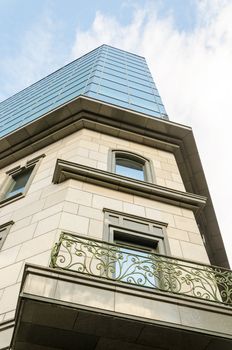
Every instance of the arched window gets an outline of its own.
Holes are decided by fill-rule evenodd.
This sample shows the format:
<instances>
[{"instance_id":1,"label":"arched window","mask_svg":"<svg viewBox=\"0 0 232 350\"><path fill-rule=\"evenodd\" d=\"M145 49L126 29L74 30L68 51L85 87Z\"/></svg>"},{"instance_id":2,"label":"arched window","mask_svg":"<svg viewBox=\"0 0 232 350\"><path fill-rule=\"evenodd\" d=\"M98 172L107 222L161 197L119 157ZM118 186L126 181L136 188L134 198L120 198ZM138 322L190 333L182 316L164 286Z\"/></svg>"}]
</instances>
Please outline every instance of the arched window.
<instances>
[{"instance_id":1,"label":"arched window","mask_svg":"<svg viewBox=\"0 0 232 350\"><path fill-rule=\"evenodd\" d=\"M151 167L149 160L139 155L130 152L119 150L112 151L111 171L119 175L125 176L131 178L142 181L152 182L152 178Z\"/></svg>"}]
</instances>

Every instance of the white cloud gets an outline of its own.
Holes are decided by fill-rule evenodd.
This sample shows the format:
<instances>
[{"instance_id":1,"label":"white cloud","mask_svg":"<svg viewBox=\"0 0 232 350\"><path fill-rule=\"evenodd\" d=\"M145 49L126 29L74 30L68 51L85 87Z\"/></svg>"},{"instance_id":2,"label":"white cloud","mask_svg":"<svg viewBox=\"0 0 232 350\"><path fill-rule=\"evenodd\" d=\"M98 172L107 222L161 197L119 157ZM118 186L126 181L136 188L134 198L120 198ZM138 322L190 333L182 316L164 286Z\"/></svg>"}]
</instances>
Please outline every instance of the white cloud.
<instances>
[{"instance_id":1,"label":"white cloud","mask_svg":"<svg viewBox=\"0 0 232 350\"><path fill-rule=\"evenodd\" d=\"M113 17L106 16L98 11L91 28L85 32L77 31L76 38L72 53L75 58L103 43L108 44L140 54L146 57L162 97L171 120L193 126L194 131L211 193L230 260L232 265L232 246L230 212L232 193L231 179L232 169L231 157L232 143L231 131L232 123L231 119L232 103L231 89L232 73L232 4L230 0L198 0L197 5L197 25L193 31L180 32L174 27L174 22L170 16L160 19L157 14L155 6L151 5L147 6L142 9L135 9L133 20L128 25L123 26Z\"/></svg>"},{"instance_id":2,"label":"white cloud","mask_svg":"<svg viewBox=\"0 0 232 350\"><path fill-rule=\"evenodd\" d=\"M72 52L73 58L79 57L81 55L93 49L102 44L109 44L113 46L118 46L122 49L131 49L135 50L137 43L140 42L141 31L146 17L146 11L139 9L137 9L134 15L133 21L128 25L123 27L114 17L108 17L104 15L99 11L97 11L96 15L91 28L87 31L83 31L77 30L76 36L76 40Z\"/></svg>"},{"instance_id":3,"label":"white cloud","mask_svg":"<svg viewBox=\"0 0 232 350\"><path fill-rule=\"evenodd\" d=\"M197 8L197 24L194 30L186 32L178 30L170 13L165 17L160 18L156 6L159 2L151 2L143 8L132 4L133 17L130 23L123 25L114 17L107 16L98 11L90 28L85 31L77 30L75 41L70 54L65 44L60 42L56 32L60 32L59 23L55 22L49 12L40 18L29 31L24 34L19 45L20 49L16 57L0 57L0 63L6 83L1 85L0 100L18 91L63 65L69 57L75 58L104 43L112 45L145 56L162 97L171 120L193 126L194 131L222 232L232 264L232 239L230 235L231 228L229 207L232 196L232 189L230 185L232 169L231 161L232 139L230 135L231 123L230 113L232 109L231 83L232 79L232 5L231 0L196 0ZM127 11L130 4L126 2Z\"/></svg>"},{"instance_id":4,"label":"white cloud","mask_svg":"<svg viewBox=\"0 0 232 350\"><path fill-rule=\"evenodd\" d=\"M59 42L56 41L56 34L57 24L52 19L52 17L48 14L42 17L27 31L23 33L19 45L17 56L5 57L3 54L0 58L0 62L2 74L6 77L1 87L0 99L3 99L19 91L50 73L64 64L64 57L59 53L61 52Z\"/></svg>"}]
</instances>

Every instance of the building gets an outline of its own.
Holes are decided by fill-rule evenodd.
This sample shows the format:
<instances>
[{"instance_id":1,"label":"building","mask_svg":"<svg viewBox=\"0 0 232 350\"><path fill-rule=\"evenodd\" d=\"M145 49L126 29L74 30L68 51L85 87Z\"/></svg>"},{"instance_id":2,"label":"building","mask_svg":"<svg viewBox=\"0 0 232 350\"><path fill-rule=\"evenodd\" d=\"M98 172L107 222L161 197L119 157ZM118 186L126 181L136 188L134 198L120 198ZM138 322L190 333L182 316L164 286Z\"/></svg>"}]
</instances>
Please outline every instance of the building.
<instances>
[{"instance_id":1,"label":"building","mask_svg":"<svg viewBox=\"0 0 232 350\"><path fill-rule=\"evenodd\" d=\"M232 277L204 174L191 128L169 120L144 58L109 46L103 45L15 95L0 104L1 137L0 142L0 268L0 349L29 350L56 350L60 349L97 350L115 349L138 350L183 350L187 349L214 350L232 348Z\"/></svg>"}]
</instances>

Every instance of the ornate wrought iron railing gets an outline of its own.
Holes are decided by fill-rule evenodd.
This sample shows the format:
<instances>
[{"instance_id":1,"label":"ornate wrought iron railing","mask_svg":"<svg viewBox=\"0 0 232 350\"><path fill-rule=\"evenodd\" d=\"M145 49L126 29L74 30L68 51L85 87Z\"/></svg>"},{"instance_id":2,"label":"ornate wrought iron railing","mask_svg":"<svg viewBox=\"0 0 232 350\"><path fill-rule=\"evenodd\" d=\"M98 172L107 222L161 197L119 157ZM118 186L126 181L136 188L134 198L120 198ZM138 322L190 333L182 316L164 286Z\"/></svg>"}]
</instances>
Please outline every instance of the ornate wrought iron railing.
<instances>
[{"instance_id":1,"label":"ornate wrought iron railing","mask_svg":"<svg viewBox=\"0 0 232 350\"><path fill-rule=\"evenodd\" d=\"M51 262L51 267L74 271L81 273L109 279L144 287L156 289L167 292L180 294L188 296L226 304L232 306L232 271L223 268L200 264L152 253L148 251L137 249L122 245L112 244L102 241L95 240L64 233L60 236L59 242L54 247L52 251Z\"/></svg>"}]
</instances>

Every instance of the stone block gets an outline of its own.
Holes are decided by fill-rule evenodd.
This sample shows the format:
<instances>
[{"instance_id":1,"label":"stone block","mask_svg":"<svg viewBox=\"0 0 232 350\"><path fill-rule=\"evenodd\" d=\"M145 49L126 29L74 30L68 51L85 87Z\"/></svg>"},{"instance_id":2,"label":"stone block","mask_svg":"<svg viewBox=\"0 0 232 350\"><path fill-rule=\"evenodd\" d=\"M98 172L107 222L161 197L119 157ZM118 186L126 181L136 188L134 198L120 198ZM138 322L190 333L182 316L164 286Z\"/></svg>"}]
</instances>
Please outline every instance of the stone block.
<instances>
[{"instance_id":1,"label":"stone block","mask_svg":"<svg viewBox=\"0 0 232 350\"><path fill-rule=\"evenodd\" d=\"M171 227L167 227L167 234L169 238L173 238L177 240L189 241L189 236L187 231L182 230Z\"/></svg>"},{"instance_id":2,"label":"stone block","mask_svg":"<svg viewBox=\"0 0 232 350\"><path fill-rule=\"evenodd\" d=\"M165 181L166 187L171 188L176 190L185 192L186 191L184 185L180 183L165 179Z\"/></svg>"},{"instance_id":3,"label":"stone block","mask_svg":"<svg viewBox=\"0 0 232 350\"><path fill-rule=\"evenodd\" d=\"M83 139L81 139L80 142L80 146L86 149L94 151L98 151L99 147L99 144L95 142L88 141Z\"/></svg>"},{"instance_id":4,"label":"stone block","mask_svg":"<svg viewBox=\"0 0 232 350\"><path fill-rule=\"evenodd\" d=\"M183 253L181 249L180 241L175 239L169 238L169 244L171 252L171 255L175 257L183 258Z\"/></svg>"},{"instance_id":5,"label":"stone block","mask_svg":"<svg viewBox=\"0 0 232 350\"><path fill-rule=\"evenodd\" d=\"M18 296L20 288L20 283L16 284L15 284L4 289L0 304L0 314L14 310L15 310L18 298Z\"/></svg>"},{"instance_id":6,"label":"stone block","mask_svg":"<svg viewBox=\"0 0 232 350\"><path fill-rule=\"evenodd\" d=\"M89 154L89 158L92 159L105 163L107 163L108 155L107 153L103 154L105 153L102 153L94 151L90 151Z\"/></svg>"},{"instance_id":7,"label":"stone block","mask_svg":"<svg viewBox=\"0 0 232 350\"><path fill-rule=\"evenodd\" d=\"M70 231L74 233L87 234L88 231L89 219L84 217L68 213L64 212L63 212L61 216L59 227L61 230L66 231Z\"/></svg>"},{"instance_id":8,"label":"stone block","mask_svg":"<svg viewBox=\"0 0 232 350\"><path fill-rule=\"evenodd\" d=\"M189 240L191 243L200 244L198 245L203 245L203 242L200 234L189 232L188 231Z\"/></svg>"},{"instance_id":9,"label":"stone block","mask_svg":"<svg viewBox=\"0 0 232 350\"><path fill-rule=\"evenodd\" d=\"M43 234L47 232L49 232L58 228L61 216L61 213L59 213L48 217L44 219L39 221L36 228L34 236L36 236L35 237Z\"/></svg>"},{"instance_id":10,"label":"stone block","mask_svg":"<svg viewBox=\"0 0 232 350\"><path fill-rule=\"evenodd\" d=\"M103 221L103 212L101 210L85 206L80 205L78 211L78 215L86 217L93 219L100 220L102 219Z\"/></svg>"},{"instance_id":11,"label":"stone block","mask_svg":"<svg viewBox=\"0 0 232 350\"><path fill-rule=\"evenodd\" d=\"M123 210L126 214L127 213L140 216L145 216L145 210L143 206L129 203L124 202L123 205Z\"/></svg>"},{"instance_id":12,"label":"stone block","mask_svg":"<svg viewBox=\"0 0 232 350\"><path fill-rule=\"evenodd\" d=\"M183 257L186 259L201 262L199 263L204 263L208 264L209 262L209 260L204 246L202 245L195 244L188 242L182 242L184 241L180 242L183 254Z\"/></svg>"},{"instance_id":13,"label":"stone block","mask_svg":"<svg viewBox=\"0 0 232 350\"><path fill-rule=\"evenodd\" d=\"M110 189L92 184L84 183L83 186L83 190L93 193L98 194L102 196L107 197L114 199L118 199L122 201L133 203L133 195L126 193Z\"/></svg>"},{"instance_id":14,"label":"stone block","mask_svg":"<svg viewBox=\"0 0 232 350\"><path fill-rule=\"evenodd\" d=\"M59 203L64 201L67 193L67 188L65 188L59 191L54 192L56 193L52 193L46 197L45 206L44 204L44 209L45 209L49 207L53 206Z\"/></svg>"},{"instance_id":15,"label":"stone block","mask_svg":"<svg viewBox=\"0 0 232 350\"><path fill-rule=\"evenodd\" d=\"M81 305L89 307L94 307L100 309L109 310L114 311L114 292L112 291L91 287L86 285L76 284L71 283L66 281L58 280L57 287L55 293L55 297L56 299Z\"/></svg>"},{"instance_id":16,"label":"stone block","mask_svg":"<svg viewBox=\"0 0 232 350\"><path fill-rule=\"evenodd\" d=\"M63 211L66 212L73 214L77 214L79 206L78 204L72 202L66 201L65 200L63 207Z\"/></svg>"},{"instance_id":17,"label":"stone block","mask_svg":"<svg viewBox=\"0 0 232 350\"><path fill-rule=\"evenodd\" d=\"M123 209L123 205L121 200L118 200L107 197L105 197L97 195L93 195L93 201L92 206L95 208L101 209L106 208L122 211Z\"/></svg>"},{"instance_id":18,"label":"stone block","mask_svg":"<svg viewBox=\"0 0 232 350\"><path fill-rule=\"evenodd\" d=\"M60 203L59 203L50 207L44 209L33 215L32 219L32 223L37 222L54 215L55 214L60 213L63 209L63 202L62 202Z\"/></svg>"},{"instance_id":19,"label":"stone block","mask_svg":"<svg viewBox=\"0 0 232 350\"><path fill-rule=\"evenodd\" d=\"M8 328L6 328L0 331L0 349L10 349L10 345L13 332L14 328L12 327Z\"/></svg>"},{"instance_id":20,"label":"stone block","mask_svg":"<svg viewBox=\"0 0 232 350\"><path fill-rule=\"evenodd\" d=\"M21 245L17 245L17 246L4 250L4 245L0 253L0 268L7 266L15 262L18 255L19 251L21 247Z\"/></svg>"},{"instance_id":21,"label":"stone block","mask_svg":"<svg viewBox=\"0 0 232 350\"><path fill-rule=\"evenodd\" d=\"M44 205L44 200L40 200L25 206L23 206L19 209L13 213L12 220L17 221L32 215L40 212L42 209Z\"/></svg>"},{"instance_id":22,"label":"stone block","mask_svg":"<svg viewBox=\"0 0 232 350\"><path fill-rule=\"evenodd\" d=\"M30 187L28 193L32 193L45 188L50 184L52 183L52 175L47 176L49 177L44 178L39 181L35 182L33 180L33 182Z\"/></svg>"},{"instance_id":23,"label":"stone block","mask_svg":"<svg viewBox=\"0 0 232 350\"><path fill-rule=\"evenodd\" d=\"M54 244L55 234L54 230L51 232L47 233L37 237L29 241L23 243L20 249L19 253L17 257L17 261L19 261L39 254L47 250L52 248Z\"/></svg>"},{"instance_id":24,"label":"stone block","mask_svg":"<svg viewBox=\"0 0 232 350\"><path fill-rule=\"evenodd\" d=\"M9 234L8 234L4 243L4 249L7 249L14 246L22 243L29 240L33 237L37 224L35 223L30 225L29 225L22 228L16 231L13 231L13 233L11 229ZM14 226L13 224L12 228Z\"/></svg>"},{"instance_id":25,"label":"stone block","mask_svg":"<svg viewBox=\"0 0 232 350\"><path fill-rule=\"evenodd\" d=\"M19 220L12 225L10 232L11 233L15 231L20 230L22 228L26 228L24 227L29 226L30 222L31 222L32 216L28 216L30 217L27 217L23 219Z\"/></svg>"},{"instance_id":26,"label":"stone block","mask_svg":"<svg viewBox=\"0 0 232 350\"><path fill-rule=\"evenodd\" d=\"M81 204L87 206L91 206L92 200L92 194L85 191L83 191L76 189L72 188L68 188L67 194L66 196L66 200L71 202Z\"/></svg>"},{"instance_id":27,"label":"stone block","mask_svg":"<svg viewBox=\"0 0 232 350\"><path fill-rule=\"evenodd\" d=\"M103 221L96 220L94 219L90 219L88 234L90 236L96 239L97 239L101 240L103 235Z\"/></svg>"},{"instance_id":28,"label":"stone block","mask_svg":"<svg viewBox=\"0 0 232 350\"><path fill-rule=\"evenodd\" d=\"M188 218L181 216L174 215L174 219L176 228L177 228L191 232L195 233L199 233L199 230L196 222L195 219Z\"/></svg>"},{"instance_id":29,"label":"stone block","mask_svg":"<svg viewBox=\"0 0 232 350\"><path fill-rule=\"evenodd\" d=\"M161 301L130 295L125 294L116 292L115 299L115 311L121 313L160 321L173 323L180 324L180 318L178 309L177 305L168 303Z\"/></svg>"},{"instance_id":30,"label":"stone block","mask_svg":"<svg viewBox=\"0 0 232 350\"><path fill-rule=\"evenodd\" d=\"M211 312L195 308L192 308L190 313L190 309L183 306L180 306L179 308L181 320L182 325L187 326L191 325L191 327L200 330L204 329L213 332L222 332L225 336L226 332L231 338L232 332L232 319L231 315L220 314L216 312Z\"/></svg>"},{"instance_id":31,"label":"stone block","mask_svg":"<svg viewBox=\"0 0 232 350\"><path fill-rule=\"evenodd\" d=\"M16 283L21 269L23 264L22 262L18 262L20 263L13 264L6 267L0 269L0 289L7 287Z\"/></svg>"}]
</instances>

